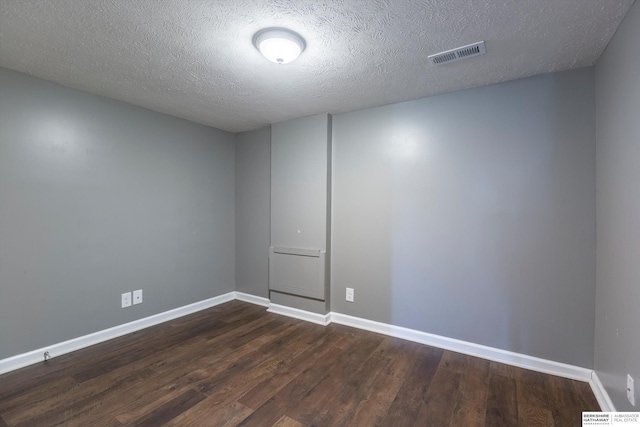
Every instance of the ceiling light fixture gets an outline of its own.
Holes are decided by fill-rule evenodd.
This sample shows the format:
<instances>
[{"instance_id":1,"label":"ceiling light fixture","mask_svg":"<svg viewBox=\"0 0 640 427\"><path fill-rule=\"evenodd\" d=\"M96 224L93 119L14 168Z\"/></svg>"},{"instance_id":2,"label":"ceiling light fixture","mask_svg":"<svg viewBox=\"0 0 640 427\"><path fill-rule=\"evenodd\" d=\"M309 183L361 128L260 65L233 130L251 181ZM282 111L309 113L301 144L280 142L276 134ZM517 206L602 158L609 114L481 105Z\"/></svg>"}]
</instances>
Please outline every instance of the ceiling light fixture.
<instances>
[{"instance_id":1,"label":"ceiling light fixture","mask_svg":"<svg viewBox=\"0 0 640 427\"><path fill-rule=\"evenodd\" d=\"M305 48L305 42L303 38L295 32L282 28L267 28L256 33L253 39L254 44L259 51L269 60L279 64L283 64L291 62L295 60Z\"/></svg>"}]
</instances>

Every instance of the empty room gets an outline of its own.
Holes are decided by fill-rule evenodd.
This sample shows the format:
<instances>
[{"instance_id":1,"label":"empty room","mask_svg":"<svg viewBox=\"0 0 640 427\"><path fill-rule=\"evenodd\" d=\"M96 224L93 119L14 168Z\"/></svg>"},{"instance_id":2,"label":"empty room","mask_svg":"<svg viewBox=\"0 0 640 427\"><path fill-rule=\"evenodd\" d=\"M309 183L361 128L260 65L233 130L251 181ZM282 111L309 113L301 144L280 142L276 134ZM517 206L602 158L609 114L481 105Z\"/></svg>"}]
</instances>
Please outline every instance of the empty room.
<instances>
[{"instance_id":1,"label":"empty room","mask_svg":"<svg viewBox=\"0 0 640 427\"><path fill-rule=\"evenodd\" d=\"M633 0L298 0L0 0L0 426L523 426L640 425L636 381L640 380L640 5Z\"/></svg>"}]
</instances>

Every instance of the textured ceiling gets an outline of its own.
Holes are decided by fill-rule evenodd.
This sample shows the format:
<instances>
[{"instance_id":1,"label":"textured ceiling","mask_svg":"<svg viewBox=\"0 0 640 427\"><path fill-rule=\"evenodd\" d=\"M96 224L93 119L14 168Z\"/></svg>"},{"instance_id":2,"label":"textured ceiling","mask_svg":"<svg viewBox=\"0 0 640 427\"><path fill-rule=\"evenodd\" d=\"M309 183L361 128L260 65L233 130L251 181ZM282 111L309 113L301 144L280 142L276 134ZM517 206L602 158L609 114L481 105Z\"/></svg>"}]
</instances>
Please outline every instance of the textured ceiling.
<instances>
[{"instance_id":1,"label":"textured ceiling","mask_svg":"<svg viewBox=\"0 0 640 427\"><path fill-rule=\"evenodd\" d=\"M265 124L322 112L338 113L561 70L594 65L634 0L263 0L0 0L0 65L72 87L230 131L252 130ZM265 61L252 45L252 35L261 28L280 25L298 32L306 39L307 48L296 62L284 66ZM485 39L487 55L438 67L428 65L427 55Z\"/></svg>"}]
</instances>

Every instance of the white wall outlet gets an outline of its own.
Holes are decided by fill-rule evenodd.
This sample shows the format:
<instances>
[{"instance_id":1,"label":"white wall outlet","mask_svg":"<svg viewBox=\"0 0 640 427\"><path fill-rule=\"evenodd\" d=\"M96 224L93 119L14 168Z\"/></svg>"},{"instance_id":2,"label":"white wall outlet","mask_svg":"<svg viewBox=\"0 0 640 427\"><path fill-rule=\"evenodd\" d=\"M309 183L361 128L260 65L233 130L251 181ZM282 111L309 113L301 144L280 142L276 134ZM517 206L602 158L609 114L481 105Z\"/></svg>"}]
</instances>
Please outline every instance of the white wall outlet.
<instances>
[{"instance_id":1,"label":"white wall outlet","mask_svg":"<svg viewBox=\"0 0 640 427\"><path fill-rule=\"evenodd\" d=\"M121 296L121 307L123 308L130 307L132 304L132 296L131 292L126 292L128 293L123 293Z\"/></svg>"},{"instance_id":2,"label":"white wall outlet","mask_svg":"<svg viewBox=\"0 0 640 427\"><path fill-rule=\"evenodd\" d=\"M136 305L142 303L142 290L135 290L137 291L133 291L133 305Z\"/></svg>"},{"instance_id":3,"label":"white wall outlet","mask_svg":"<svg viewBox=\"0 0 640 427\"><path fill-rule=\"evenodd\" d=\"M634 405L635 407L635 395L634 384L634 380L628 373L627 378L627 398L633 407Z\"/></svg>"},{"instance_id":4,"label":"white wall outlet","mask_svg":"<svg viewBox=\"0 0 640 427\"><path fill-rule=\"evenodd\" d=\"M354 289L352 288L346 288L346 301L350 302L354 302Z\"/></svg>"}]
</instances>

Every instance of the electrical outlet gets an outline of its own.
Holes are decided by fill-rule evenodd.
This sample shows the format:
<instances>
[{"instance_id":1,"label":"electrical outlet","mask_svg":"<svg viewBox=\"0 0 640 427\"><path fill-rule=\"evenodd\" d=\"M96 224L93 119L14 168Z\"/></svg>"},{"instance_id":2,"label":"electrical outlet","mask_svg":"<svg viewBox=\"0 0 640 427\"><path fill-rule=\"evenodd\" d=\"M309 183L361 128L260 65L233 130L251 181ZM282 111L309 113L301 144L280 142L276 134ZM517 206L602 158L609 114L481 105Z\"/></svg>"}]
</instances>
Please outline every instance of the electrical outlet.
<instances>
[{"instance_id":1,"label":"electrical outlet","mask_svg":"<svg viewBox=\"0 0 640 427\"><path fill-rule=\"evenodd\" d=\"M142 290L135 290L137 291L133 291L133 305L136 305L142 303Z\"/></svg>"},{"instance_id":2,"label":"electrical outlet","mask_svg":"<svg viewBox=\"0 0 640 427\"><path fill-rule=\"evenodd\" d=\"M635 407L635 395L634 384L634 380L628 373L627 378L627 398L633 407L634 405Z\"/></svg>"},{"instance_id":3,"label":"electrical outlet","mask_svg":"<svg viewBox=\"0 0 640 427\"><path fill-rule=\"evenodd\" d=\"M354 289L352 288L346 288L346 301L350 302L354 302Z\"/></svg>"},{"instance_id":4,"label":"electrical outlet","mask_svg":"<svg viewBox=\"0 0 640 427\"><path fill-rule=\"evenodd\" d=\"M121 307L123 308L130 307L132 304L132 296L131 292L126 292L128 293L123 293L121 296Z\"/></svg>"}]
</instances>

